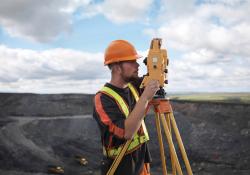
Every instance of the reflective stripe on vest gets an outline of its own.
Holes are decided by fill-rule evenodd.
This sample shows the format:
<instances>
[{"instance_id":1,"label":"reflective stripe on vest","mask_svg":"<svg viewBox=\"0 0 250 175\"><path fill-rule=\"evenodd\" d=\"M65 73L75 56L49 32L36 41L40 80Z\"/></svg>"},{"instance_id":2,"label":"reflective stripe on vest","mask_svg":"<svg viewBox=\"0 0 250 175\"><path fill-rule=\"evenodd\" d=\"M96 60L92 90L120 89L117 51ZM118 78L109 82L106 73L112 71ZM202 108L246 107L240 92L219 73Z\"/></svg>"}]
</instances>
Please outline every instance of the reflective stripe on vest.
<instances>
[{"instance_id":1,"label":"reflective stripe on vest","mask_svg":"<svg viewBox=\"0 0 250 175\"><path fill-rule=\"evenodd\" d=\"M128 86L130 89L132 93L136 100L137 102L139 100L139 96L136 90L130 82L128 85ZM149 137L146 126L144 120L142 120L142 123L143 131L146 131L144 133L147 138L149 139Z\"/></svg>"},{"instance_id":2,"label":"reflective stripe on vest","mask_svg":"<svg viewBox=\"0 0 250 175\"><path fill-rule=\"evenodd\" d=\"M144 135L139 136L138 133L135 134L131 143L128 148L127 152L126 153L132 152L133 151L142 144L149 140L149 136L145 125L144 120L142 120L142 126ZM129 114L129 110L127 105L124 100L120 95L110 88L105 86L101 89L101 92L107 93L109 95L114 98L121 108L122 111L126 117L127 118ZM107 150L103 147L103 151L104 155L110 157L114 157L119 154L123 146L122 144L121 146ZM139 96L136 90L133 86L133 85L129 83L128 86L132 93L136 101L140 100L139 99Z\"/></svg>"}]
</instances>

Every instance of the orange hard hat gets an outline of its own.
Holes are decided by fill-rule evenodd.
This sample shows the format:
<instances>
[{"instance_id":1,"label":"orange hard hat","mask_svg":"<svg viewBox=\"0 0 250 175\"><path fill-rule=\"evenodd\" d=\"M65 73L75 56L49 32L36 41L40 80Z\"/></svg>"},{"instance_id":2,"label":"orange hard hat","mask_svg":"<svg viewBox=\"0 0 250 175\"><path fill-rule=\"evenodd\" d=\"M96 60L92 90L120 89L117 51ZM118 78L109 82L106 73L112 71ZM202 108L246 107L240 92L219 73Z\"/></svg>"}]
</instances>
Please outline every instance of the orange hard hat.
<instances>
[{"instance_id":1,"label":"orange hard hat","mask_svg":"<svg viewBox=\"0 0 250 175\"><path fill-rule=\"evenodd\" d=\"M129 41L123 40L113 40L106 49L105 52L104 59L104 64L107 65L115 62L126 61L135 60L141 57L141 56L137 54L136 50L133 45L128 42Z\"/></svg>"}]
</instances>

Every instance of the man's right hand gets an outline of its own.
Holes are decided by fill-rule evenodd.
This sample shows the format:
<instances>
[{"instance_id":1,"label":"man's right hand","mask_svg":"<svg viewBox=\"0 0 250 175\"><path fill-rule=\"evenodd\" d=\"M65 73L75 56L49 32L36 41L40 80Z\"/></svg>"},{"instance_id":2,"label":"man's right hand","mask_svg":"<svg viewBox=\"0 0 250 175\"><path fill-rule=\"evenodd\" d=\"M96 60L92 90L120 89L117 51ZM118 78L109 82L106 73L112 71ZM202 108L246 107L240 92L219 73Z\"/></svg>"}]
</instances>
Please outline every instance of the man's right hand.
<instances>
[{"instance_id":1,"label":"man's right hand","mask_svg":"<svg viewBox=\"0 0 250 175\"><path fill-rule=\"evenodd\" d=\"M156 93L160 88L160 85L158 80L150 80L150 81L145 88L141 96L142 97L147 99L145 100L149 100L147 101L151 100Z\"/></svg>"}]
</instances>

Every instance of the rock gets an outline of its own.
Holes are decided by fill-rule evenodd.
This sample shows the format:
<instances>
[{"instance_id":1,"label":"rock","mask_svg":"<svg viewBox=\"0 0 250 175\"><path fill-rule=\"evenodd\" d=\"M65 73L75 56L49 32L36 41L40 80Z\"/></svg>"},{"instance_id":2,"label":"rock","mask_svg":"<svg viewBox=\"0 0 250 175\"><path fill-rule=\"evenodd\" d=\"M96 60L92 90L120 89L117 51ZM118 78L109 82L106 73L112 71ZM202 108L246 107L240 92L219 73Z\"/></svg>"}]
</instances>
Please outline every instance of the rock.
<instances>
[{"instance_id":1,"label":"rock","mask_svg":"<svg viewBox=\"0 0 250 175\"><path fill-rule=\"evenodd\" d=\"M102 156L101 142L98 128L96 123L91 116L93 105L92 100L94 95L72 94L44 95L31 94L0 94L0 174L9 175L42 175L47 174L47 169L48 165L57 165L62 166L66 175L100 174L100 164ZM174 110L174 116L186 150L190 162L194 173L198 175L221 174L225 174L229 175L234 174L250 174L250 141L249 137L250 129L250 105L237 104L207 103L203 102L197 103L178 101L172 101L171 103ZM153 159L152 168L152 174L157 175L162 174L158 140L157 139L154 114L151 112L146 118L146 122L150 137L149 145ZM168 169L171 170L168 144L164 142L167 161ZM75 155L79 155L88 162L84 166L77 162ZM179 159L184 170L185 170L175 139L173 139L175 144Z\"/></svg>"}]
</instances>

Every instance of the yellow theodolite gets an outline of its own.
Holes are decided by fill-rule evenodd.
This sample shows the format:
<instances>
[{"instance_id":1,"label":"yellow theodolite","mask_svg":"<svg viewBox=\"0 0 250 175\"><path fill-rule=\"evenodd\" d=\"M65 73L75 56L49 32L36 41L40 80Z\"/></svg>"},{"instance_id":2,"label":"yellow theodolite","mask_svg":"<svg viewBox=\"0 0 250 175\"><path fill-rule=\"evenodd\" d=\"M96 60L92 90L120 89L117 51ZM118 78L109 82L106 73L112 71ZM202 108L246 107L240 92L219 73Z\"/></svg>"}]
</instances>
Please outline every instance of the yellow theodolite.
<instances>
[{"instance_id":1,"label":"yellow theodolite","mask_svg":"<svg viewBox=\"0 0 250 175\"><path fill-rule=\"evenodd\" d=\"M149 72L145 75L143 80L140 86L140 88L144 88L148 83L151 80L158 80L160 84L160 87L164 88L164 84L167 84L168 82L167 78L168 68L167 70L168 63L169 61L167 57L167 53L166 49L161 49L161 42L162 40L158 38L152 39L150 49L148 55L145 59L144 62L147 66L147 72Z\"/></svg>"}]
</instances>

